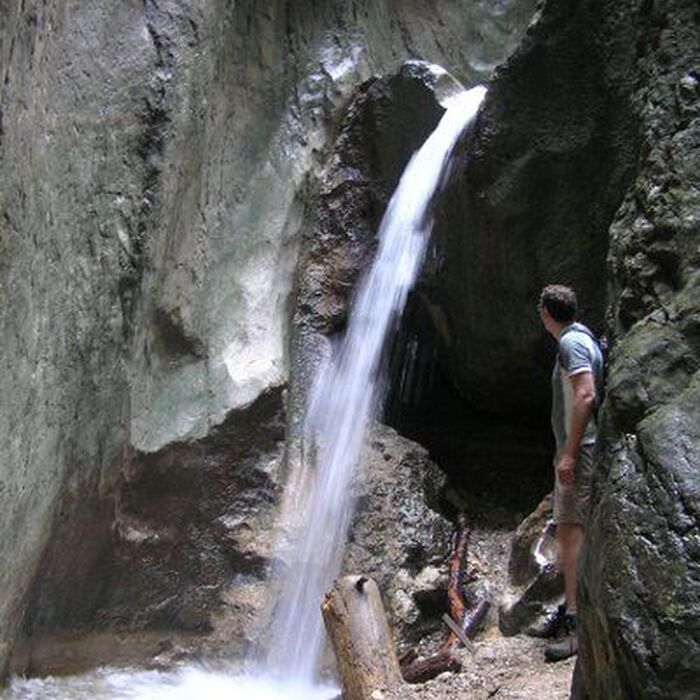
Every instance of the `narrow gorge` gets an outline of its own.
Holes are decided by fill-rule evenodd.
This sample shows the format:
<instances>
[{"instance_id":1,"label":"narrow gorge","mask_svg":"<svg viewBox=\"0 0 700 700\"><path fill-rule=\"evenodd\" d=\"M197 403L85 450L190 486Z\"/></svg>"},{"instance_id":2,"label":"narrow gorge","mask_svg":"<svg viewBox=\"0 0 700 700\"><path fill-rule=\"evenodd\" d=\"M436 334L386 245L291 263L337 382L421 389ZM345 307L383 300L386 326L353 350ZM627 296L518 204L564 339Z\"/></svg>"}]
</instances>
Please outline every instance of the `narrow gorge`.
<instances>
[{"instance_id":1,"label":"narrow gorge","mask_svg":"<svg viewBox=\"0 0 700 700\"><path fill-rule=\"evenodd\" d=\"M290 485L305 458L304 417L314 379L345 338L361 281L377 256L379 223L410 159L437 127L453 92L483 84L488 90L475 119L459 139L429 210L432 230L418 274L381 356L381 410L364 440L356 478L342 490L355 502L341 571L372 576L381 590L396 647L429 649L442 636L452 532L461 511L472 526L469 587L492 603L472 652L462 649L462 671L408 687L401 698L573 698L577 700L697 700L700 696L700 9L697 0L347 0L125 0L0 0L0 391L0 698L167 697L230 697L230 675L266 656L278 624L272 616L275 574L289 566L279 546L294 528L279 529L279 515L299 516L301 504ZM600 417L592 506L580 571L578 660L556 669L540 663L541 646L521 633L561 597L562 585L541 537L551 510L550 377L555 350L534 309L541 289L552 281L571 284L579 294L583 322L610 339L605 402ZM297 697L329 699L338 693L329 649L321 661L323 683ZM235 697L261 697L239 679Z\"/></svg>"}]
</instances>

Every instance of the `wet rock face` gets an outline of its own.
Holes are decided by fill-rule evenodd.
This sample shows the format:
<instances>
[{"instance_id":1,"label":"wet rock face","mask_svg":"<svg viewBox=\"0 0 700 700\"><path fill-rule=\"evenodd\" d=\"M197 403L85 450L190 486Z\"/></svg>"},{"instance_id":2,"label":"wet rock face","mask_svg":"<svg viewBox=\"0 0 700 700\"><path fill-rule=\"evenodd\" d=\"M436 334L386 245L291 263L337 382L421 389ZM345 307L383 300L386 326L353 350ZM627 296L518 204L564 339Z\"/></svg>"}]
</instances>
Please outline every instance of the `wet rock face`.
<instances>
[{"instance_id":1,"label":"wet rock face","mask_svg":"<svg viewBox=\"0 0 700 700\"><path fill-rule=\"evenodd\" d=\"M311 173L323 162L341 110L356 85L414 55L439 62L467 81L483 77L512 50L533 8L529 0L487 6L457 0L429 7L421 1L305 3L276 0L262 8L255 2L48 2L8 0L0 4L0 286L9 302L0 305L2 392L0 463L7 466L0 483L0 530L11 534L0 542L0 584L0 670L22 619L33 631L89 622L106 589L91 577L111 557L116 491L123 471L144 475L152 460L190 484L193 458L212 430L288 380L289 311ZM126 489L135 503L137 485L157 490L141 475Z\"/></svg>"},{"instance_id":2,"label":"wet rock face","mask_svg":"<svg viewBox=\"0 0 700 700\"><path fill-rule=\"evenodd\" d=\"M302 419L307 395L318 361L330 350L330 339L344 331L353 293L363 273L371 263L377 243L377 231L386 206L411 155L424 141L436 126L444 110L437 97L441 90L459 89L459 85L449 75L436 73L436 67L420 62L411 62L403 65L397 73L380 79L372 79L359 86L345 112L324 169L308 202L310 222L300 254L298 285L294 322L290 402L293 421Z\"/></svg>"},{"instance_id":3,"label":"wet rock face","mask_svg":"<svg viewBox=\"0 0 700 700\"><path fill-rule=\"evenodd\" d=\"M471 138L464 143L462 163L445 196L443 221L439 222L435 270L426 275L426 290L444 311L449 363L464 395L489 410L523 413L546 407L550 363L533 305L544 282L570 282L579 292L586 320L599 329L608 302L607 326L613 338L605 415L601 428L601 446L580 589L581 650L575 693L586 699L695 698L700 686L698 654L698 453L698 314L700 310L698 164L700 150L698 76L700 10L695 1L545 2L539 22L531 28L517 53L497 74Z\"/></svg>"},{"instance_id":4,"label":"wet rock face","mask_svg":"<svg viewBox=\"0 0 700 700\"><path fill-rule=\"evenodd\" d=\"M270 562L284 448L284 416L281 392L269 392L243 413L234 413L200 442L175 444L156 455L141 457L127 472L119 492L114 529L116 543L108 571L112 571L98 615L98 624L133 630L156 628L211 632L215 621L211 618L223 599L238 610L238 624L225 644L228 650L240 653L245 639L246 623L262 603L262 590Z\"/></svg>"},{"instance_id":5,"label":"wet rock face","mask_svg":"<svg viewBox=\"0 0 700 700\"><path fill-rule=\"evenodd\" d=\"M491 414L528 416L548 411L554 344L542 328L535 306L543 285L555 282L572 284L580 296L582 319L599 332L602 328L605 294L604 276L610 220L619 204L634 161L634 133L624 92L628 77L620 74L619 65L605 61L600 39L599 20L590 2L547 3L541 20L530 28L516 54L497 72L474 128L465 139L436 224L434 263L426 272L425 295L443 311L446 364L460 391L475 409Z\"/></svg>"},{"instance_id":6,"label":"wet rock face","mask_svg":"<svg viewBox=\"0 0 700 700\"><path fill-rule=\"evenodd\" d=\"M328 336L344 329L351 297L362 273L373 260L378 226L389 199L410 157L434 129L444 111L438 100L429 66L417 63L406 63L395 76L368 81L358 89L343 118L329 160L329 166L322 178L314 208L313 225L309 233L302 259L296 323ZM445 81L455 82L446 76Z\"/></svg>"},{"instance_id":7,"label":"wet rock face","mask_svg":"<svg viewBox=\"0 0 700 700\"><path fill-rule=\"evenodd\" d=\"M700 342L700 284L698 246L700 239L700 97L697 57L700 51L700 11L694 2L632 3L629 16L642 31L637 47L638 68L632 102L643 143L636 176L611 226L611 303L609 319L616 338L611 362L603 456L595 485L595 501L583 567L582 608L583 645L578 676L578 698L696 699L700 685L700 553L698 535L700 528Z\"/></svg>"},{"instance_id":8,"label":"wet rock face","mask_svg":"<svg viewBox=\"0 0 700 700\"><path fill-rule=\"evenodd\" d=\"M610 222L625 193L636 157L636 133L629 102L636 30L622 29L614 16L601 20L596 8L589 2L544 3L541 20L530 28L517 52L497 71L476 121L457 150L451 178L438 204L432 247L413 301L415 324L406 323L405 365L397 374L414 379L398 400L396 425L407 434L429 446L442 463L455 463L450 474L467 488L499 493L530 494L515 506L528 513L547 490L552 445L549 418L555 343L542 326L535 307L543 285L556 282L572 284L580 295L581 319L599 333L603 332L606 298L605 274ZM608 60L607 38L614 35L624 56Z\"/></svg>"},{"instance_id":9,"label":"wet rock face","mask_svg":"<svg viewBox=\"0 0 700 700\"><path fill-rule=\"evenodd\" d=\"M371 576L377 583L382 594L392 630L399 645L417 642L426 634L440 628L446 599L447 569L453 526L438 512L446 477L435 464L430 461L426 450L384 426L377 425L373 431L356 482L357 506L343 568L349 574L363 574Z\"/></svg>"}]
</instances>

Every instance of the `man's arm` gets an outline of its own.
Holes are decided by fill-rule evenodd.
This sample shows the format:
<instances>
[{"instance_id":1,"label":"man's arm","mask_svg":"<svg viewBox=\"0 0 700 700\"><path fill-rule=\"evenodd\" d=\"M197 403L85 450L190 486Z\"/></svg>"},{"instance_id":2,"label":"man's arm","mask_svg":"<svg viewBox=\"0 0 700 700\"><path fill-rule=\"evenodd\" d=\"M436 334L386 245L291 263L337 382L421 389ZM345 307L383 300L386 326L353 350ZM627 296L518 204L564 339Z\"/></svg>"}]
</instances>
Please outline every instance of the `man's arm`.
<instances>
[{"instance_id":1,"label":"man's arm","mask_svg":"<svg viewBox=\"0 0 700 700\"><path fill-rule=\"evenodd\" d=\"M588 370L568 376L572 384L573 396L573 403L570 421L567 432L567 439L561 451L556 468L560 483L566 488L570 488L574 482L574 467L582 439L594 408L596 397L596 392L593 374Z\"/></svg>"}]
</instances>

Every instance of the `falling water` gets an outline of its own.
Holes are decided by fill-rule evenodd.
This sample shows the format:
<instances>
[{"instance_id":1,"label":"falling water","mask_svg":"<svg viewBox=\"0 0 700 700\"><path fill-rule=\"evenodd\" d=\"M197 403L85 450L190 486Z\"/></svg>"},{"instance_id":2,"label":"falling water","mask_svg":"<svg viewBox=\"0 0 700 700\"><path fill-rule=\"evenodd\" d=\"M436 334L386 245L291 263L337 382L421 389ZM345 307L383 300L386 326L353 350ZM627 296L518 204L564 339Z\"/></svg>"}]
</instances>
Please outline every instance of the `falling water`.
<instances>
[{"instance_id":1,"label":"falling water","mask_svg":"<svg viewBox=\"0 0 700 700\"><path fill-rule=\"evenodd\" d=\"M486 90L480 87L455 96L438 126L420 150L412 157L390 202L379 231L379 248L376 260L362 284L350 316L346 337L336 357L320 372L312 388L305 426L308 442L315 446L317 479L310 500L308 518L299 540L295 564L291 567L278 615L272 626L276 633L269 655L269 677L250 677L235 669L216 669L194 666L162 672L104 668L73 678L15 679L2 697L8 700L34 700L96 698L107 700L296 700L321 700L338 694L335 689L314 684L314 673L324 637L319 607L324 592L338 572L353 505L349 495L352 476L377 399L378 366L385 341L393 320L399 317L422 260L431 226L427 211L431 197L439 185L447 158L461 132L476 112Z\"/></svg>"},{"instance_id":2,"label":"falling water","mask_svg":"<svg viewBox=\"0 0 700 700\"><path fill-rule=\"evenodd\" d=\"M23 679L15 679L4 693L0 690L1 700L327 700L337 695L337 689L330 686L284 683L268 678L257 678L224 669L209 668L204 666L191 666L165 671L134 669L99 668L78 676Z\"/></svg>"},{"instance_id":3,"label":"falling water","mask_svg":"<svg viewBox=\"0 0 700 700\"><path fill-rule=\"evenodd\" d=\"M325 592L338 573L353 509L350 486L368 425L377 407L380 359L392 323L400 316L423 259L432 223L428 210L431 199L439 185L449 155L458 138L475 114L485 94L483 86L454 96L439 125L409 163L390 202L379 229L379 247L374 263L361 284L350 315L347 333L337 353L320 371L312 387L305 422L305 441L314 447L315 479L309 499L308 515L302 528L283 588L277 614L273 622L273 637L268 662L270 671L295 680L311 682L317 667L324 636L319 607Z\"/></svg>"}]
</instances>

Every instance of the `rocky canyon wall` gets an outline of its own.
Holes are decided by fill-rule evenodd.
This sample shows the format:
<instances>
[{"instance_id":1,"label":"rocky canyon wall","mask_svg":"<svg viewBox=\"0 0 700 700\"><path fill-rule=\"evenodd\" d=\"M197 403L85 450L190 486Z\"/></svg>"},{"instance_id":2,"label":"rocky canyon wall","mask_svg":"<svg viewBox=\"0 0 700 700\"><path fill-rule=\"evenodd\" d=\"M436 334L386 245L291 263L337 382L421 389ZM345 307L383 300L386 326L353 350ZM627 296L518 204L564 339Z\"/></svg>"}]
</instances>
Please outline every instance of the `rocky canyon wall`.
<instances>
[{"instance_id":1,"label":"rocky canyon wall","mask_svg":"<svg viewBox=\"0 0 700 700\"><path fill-rule=\"evenodd\" d=\"M588 545L582 566L581 653L574 692L583 700L684 699L698 697L700 590L698 569L700 300L699 280L700 10L695 0L569 0L543 3L537 21L519 42L533 9L530 2L342 2L146 0L142 2L0 0L0 392L0 562L0 671L17 638L82 624L207 630L222 598L246 611L268 564L271 528L284 476L286 429L299 410L290 375L312 345L342 329L351 289L373 245L374 227L406 157L439 117L439 103L409 70L397 83L370 80L414 57L439 62L467 84L490 75L497 64L519 48L497 73L470 139L462 144L449 185L437 204L434 246L421 284L428 317L435 323L449 380L465 400L496 417L546 414L551 348L534 312L537 293L547 281L571 282L579 291L588 323L612 333L613 347ZM419 597L392 602L405 628L423 625L420 613L419 563L400 561ZM423 463L391 434L373 452L394 464ZM364 537L349 552L360 562L383 559L377 542ZM444 532L422 546L433 564Z\"/></svg>"},{"instance_id":2,"label":"rocky canyon wall","mask_svg":"<svg viewBox=\"0 0 700 700\"><path fill-rule=\"evenodd\" d=\"M634 177L610 229L609 280L609 322L615 341L609 372L609 389L588 543L582 568L582 648L576 689L578 698L691 700L700 697L700 129L700 7L694 2L641 2L629 7L629 17L639 29L635 46L636 66L631 100L640 147Z\"/></svg>"},{"instance_id":3,"label":"rocky canyon wall","mask_svg":"<svg viewBox=\"0 0 700 700\"><path fill-rule=\"evenodd\" d=\"M463 143L459 165L440 204L441 213L436 228L433 302L442 306L451 343L448 352L451 373L464 395L482 410L505 414L548 413L550 376L554 345L543 331L535 308L541 287L553 281L566 281L580 291L582 319L601 332L607 290L604 282L609 224L633 171L636 142L629 93L634 71L634 56L627 49L634 41L635 27L624 29L587 2L545 3L539 20L530 28L516 54L497 72L472 135Z\"/></svg>"},{"instance_id":4,"label":"rocky canyon wall","mask_svg":"<svg viewBox=\"0 0 700 700\"><path fill-rule=\"evenodd\" d=\"M698 632L700 581L698 574L699 479L698 322L700 311L699 243L700 7L696 2L649 0L586 2L544 2L538 23L531 28L518 51L497 74L471 139L464 144L462 163L446 195L440 236L435 300L445 308L453 373L466 395L496 411L509 401L517 412L527 412L547 398L550 360L533 306L543 283L572 283L580 293L585 320L601 331L605 323L613 342L588 538L581 571L580 626L581 650L574 687L574 696L588 700L697 699L700 682Z\"/></svg>"},{"instance_id":5,"label":"rocky canyon wall","mask_svg":"<svg viewBox=\"0 0 700 700\"><path fill-rule=\"evenodd\" d=\"M276 498L276 470L284 439L283 389L289 374L288 343L296 264L314 179L323 165L337 120L355 84L415 56L439 62L468 83L485 77L515 46L532 10L531 3L410 2L256 2L0 0L0 313L2 374L0 516L0 670L17 635L88 623L108 595L116 611L137 584L128 576L118 600L111 587L124 541L139 547L138 560L155 570L153 597L175 571L194 571L207 584L233 572L255 570L256 561L241 563L249 511L262 512L245 494L251 489L271 508ZM216 552L211 561L178 562L169 556L209 542L207 494L217 488L231 496L232 511L214 509L226 539L236 541L233 557ZM199 625L203 601L194 599L185 620L174 620L163 600L152 600L167 624Z\"/></svg>"}]
</instances>

